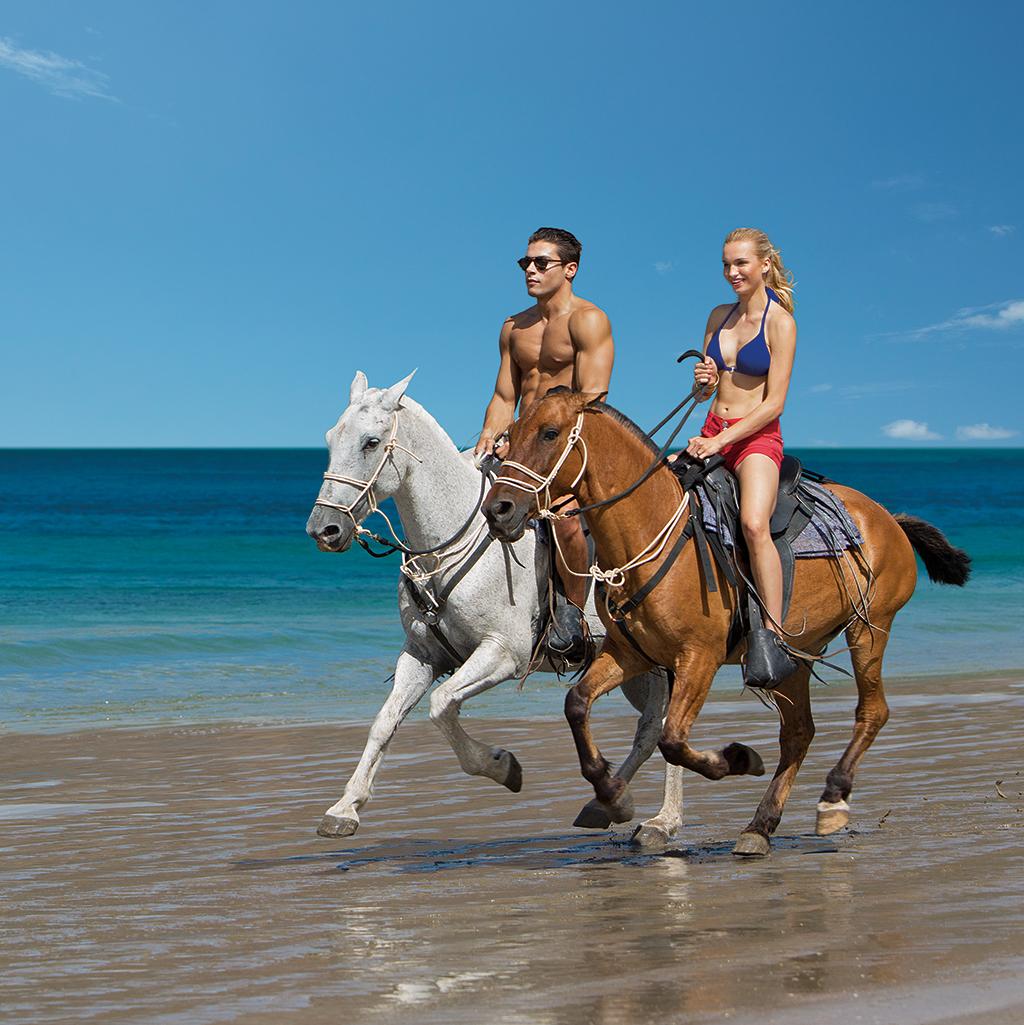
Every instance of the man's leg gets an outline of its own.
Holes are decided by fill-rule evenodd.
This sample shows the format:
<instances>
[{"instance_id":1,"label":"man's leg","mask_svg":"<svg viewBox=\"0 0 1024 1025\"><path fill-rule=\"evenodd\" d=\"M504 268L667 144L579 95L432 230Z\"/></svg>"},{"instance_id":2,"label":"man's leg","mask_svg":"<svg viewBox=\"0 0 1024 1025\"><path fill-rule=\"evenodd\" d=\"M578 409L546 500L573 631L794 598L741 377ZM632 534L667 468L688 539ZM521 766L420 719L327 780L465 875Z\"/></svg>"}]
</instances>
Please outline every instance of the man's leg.
<instances>
[{"instance_id":1,"label":"man's leg","mask_svg":"<svg viewBox=\"0 0 1024 1025\"><path fill-rule=\"evenodd\" d=\"M582 609L586 600L588 559L589 555L587 542L578 517L571 517L567 519L551 521L556 543L556 565L561 588L556 587L553 604L553 619L547 642L549 654L572 663L580 663L586 656L586 641ZM573 499L564 509L578 508L578 504Z\"/></svg>"},{"instance_id":2,"label":"man's leg","mask_svg":"<svg viewBox=\"0 0 1024 1025\"><path fill-rule=\"evenodd\" d=\"M578 515L566 519L553 521L553 528L557 536L557 567L565 596L581 610L586 600L588 563L589 559L588 545ZM578 503L573 499L563 511L578 508Z\"/></svg>"}]
</instances>

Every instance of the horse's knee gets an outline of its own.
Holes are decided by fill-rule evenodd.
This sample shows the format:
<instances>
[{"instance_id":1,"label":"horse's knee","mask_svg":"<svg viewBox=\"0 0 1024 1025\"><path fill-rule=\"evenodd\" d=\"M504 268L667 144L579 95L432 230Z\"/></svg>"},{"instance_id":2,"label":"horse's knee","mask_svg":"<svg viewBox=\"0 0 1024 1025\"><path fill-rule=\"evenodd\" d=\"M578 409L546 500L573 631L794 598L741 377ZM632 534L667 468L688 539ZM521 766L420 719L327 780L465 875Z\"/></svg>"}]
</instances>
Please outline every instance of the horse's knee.
<instances>
[{"instance_id":1,"label":"horse's knee","mask_svg":"<svg viewBox=\"0 0 1024 1025\"><path fill-rule=\"evenodd\" d=\"M856 725L869 729L874 735L885 726L889 719L890 711L884 699L877 703L872 704L870 708L858 707L855 714Z\"/></svg>"},{"instance_id":2,"label":"horse's knee","mask_svg":"<svg viewBox=\"0 0 1024 1025\"><path fill-rule=\"evenodd\" d=\"M430 695L429 714L429 718L435 725L439 725L450 713L453 703L450 695L443 688L439 688Z\"/></svg>"},{"instance_id":3,"label":"horse's knee","mask_svg":"<svg viewBox=\"0 0 1024 1025\"><path fill-rule=\"evenodd\" d=\"M569 689L566 695L564 707L565 718L572 727L582 725L585 721L588 709L588 703L580 691L578 684Z\"/></svg>"},{"instance_id":4,"label":"horse's knee","mask_svg":"<svg viewBox=\"0 0 1024 1025\"><path fill-rule=\"evenodd\" d=\"M658 747L666 762L675 766L686 766L688 753L685 739L664 732L658 742Z\"/></svg>"}]
</instances>

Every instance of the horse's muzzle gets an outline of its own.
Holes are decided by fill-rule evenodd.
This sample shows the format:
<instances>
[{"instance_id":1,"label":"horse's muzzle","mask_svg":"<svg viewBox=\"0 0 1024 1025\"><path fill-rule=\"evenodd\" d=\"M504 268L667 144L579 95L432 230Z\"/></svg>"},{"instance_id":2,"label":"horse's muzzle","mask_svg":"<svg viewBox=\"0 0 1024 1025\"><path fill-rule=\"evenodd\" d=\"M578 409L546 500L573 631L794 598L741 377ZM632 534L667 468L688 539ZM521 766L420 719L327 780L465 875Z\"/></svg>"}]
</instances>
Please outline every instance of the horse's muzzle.
<instances>
[{"instance_id":1,"label":"horse's muzzle","mask_svg":"<svg viewBox=\"0 0 1024 1025\"><path fill-rule=\"evenodd\" d=\"M346 552L351 545L354 537L354 532L352 528L329 522L325 523L321 522L314 511L307 523L306 532L316 543L320 551L335 553Z\"/></svg>"},{"instance_id":2,"label":"horse's muzzle","mask_svg":"<svg viewBox=\"0 0 1024 1025\"><path fill-rule=\"evenodd\" d=\"M499 495L489 498L483 505L483 512L492 536L502 542L514 542L520 539L525 531L529 509L521 506L511 498Z\"/></svg>"}]
</instances>

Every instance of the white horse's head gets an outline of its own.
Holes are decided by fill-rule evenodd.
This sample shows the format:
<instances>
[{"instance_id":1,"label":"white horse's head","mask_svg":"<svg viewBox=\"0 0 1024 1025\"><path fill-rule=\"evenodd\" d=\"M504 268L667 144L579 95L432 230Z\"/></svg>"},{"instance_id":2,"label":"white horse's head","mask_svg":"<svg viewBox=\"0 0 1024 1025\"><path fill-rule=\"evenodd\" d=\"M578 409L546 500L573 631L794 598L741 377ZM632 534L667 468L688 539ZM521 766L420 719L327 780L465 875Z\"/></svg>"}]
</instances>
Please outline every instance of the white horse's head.
<instances>
[{"instance_id":1,"label":"white horse's head","mask_svg":"<svg viewBox=\"0 0 1024 1025\"><path fill-rule=\"evenodd\" d=\"M358 526L385 499L393 495L401 484L413 456L398 443L399 419L402 399L415 371L388 389L370 388L363 372L357 371L351 385L349 405L326 435L329 457L328 467L318 498L308 519L306 531L322 551L341 552L350 547Z\"/></svg>"}]
</instances>

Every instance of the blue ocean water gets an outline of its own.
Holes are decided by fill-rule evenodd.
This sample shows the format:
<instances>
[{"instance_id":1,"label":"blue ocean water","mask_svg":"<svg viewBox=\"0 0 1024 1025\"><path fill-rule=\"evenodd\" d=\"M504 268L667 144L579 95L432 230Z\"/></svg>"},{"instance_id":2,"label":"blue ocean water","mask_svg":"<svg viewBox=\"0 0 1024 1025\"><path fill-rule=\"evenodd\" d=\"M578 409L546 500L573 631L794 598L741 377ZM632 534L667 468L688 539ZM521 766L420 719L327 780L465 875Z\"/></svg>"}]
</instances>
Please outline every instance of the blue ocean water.
<instances>
[{"instance_id":1,"label":"blue ocean water","mask_svg":"<svg viewBox=\"0 0 1024 1025\"><path fill-rule=\"evenodd\" d=\"M272 720L362 720L373 714L383 698L401 637L396 608L397 562L371 559L357 548L341 556L319 553L303 530L326 460L322 450L198 450L36 451L0 450L0 728L32 730L222 718ZM824 450L799 452L807 465L867 493L893 511L908 511L935 524L974 558L974 576L965 590L931 585L922 574L916 597L898 618L887 660L889 676L1024 669L1020 626L1024 595L1024 450ZM520 694L511 684L473 701L472 710L485 714L559 714L564 687L552 677L534 677Z\"/></svg>"}]
</instances>

